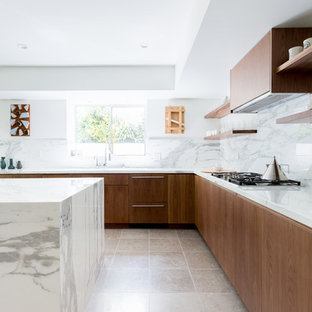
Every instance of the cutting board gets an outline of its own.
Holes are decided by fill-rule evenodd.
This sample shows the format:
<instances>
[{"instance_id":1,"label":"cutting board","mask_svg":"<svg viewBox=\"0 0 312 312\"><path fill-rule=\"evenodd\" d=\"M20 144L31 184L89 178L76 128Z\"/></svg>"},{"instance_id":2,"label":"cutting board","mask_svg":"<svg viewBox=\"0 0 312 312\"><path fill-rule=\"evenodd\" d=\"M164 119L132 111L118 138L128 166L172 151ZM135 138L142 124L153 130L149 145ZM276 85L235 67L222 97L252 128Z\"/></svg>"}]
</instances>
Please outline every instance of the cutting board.
<instances>
[{"instance_id":1,"label":"cutting board","mask_svg":"<svg viewBox=\"0 0 312 312\"><path fill-rule=\"evenodd\" d=\"M231 170L223 170L225 169L219 170L215 170L209 169L211 170L201 170L202 173L234 173L237 171Z\"/></svg>"}]
</instances>

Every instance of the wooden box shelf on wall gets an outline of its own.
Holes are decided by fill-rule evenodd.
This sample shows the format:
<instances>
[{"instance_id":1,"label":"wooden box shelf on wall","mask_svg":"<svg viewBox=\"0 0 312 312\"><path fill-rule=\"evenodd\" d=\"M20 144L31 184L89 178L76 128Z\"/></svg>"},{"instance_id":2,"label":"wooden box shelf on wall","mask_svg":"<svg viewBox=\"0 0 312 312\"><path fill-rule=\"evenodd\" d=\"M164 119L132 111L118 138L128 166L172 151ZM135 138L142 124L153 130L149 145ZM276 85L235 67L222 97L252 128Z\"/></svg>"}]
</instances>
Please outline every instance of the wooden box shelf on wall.
<instances>
[{"instance_id":1,"label":"wooden box shelf on wall","mask_svg":"<svg viewBox=\"0 0 312 312\"><path fill-rule=\"evenodd\" d=\"M297 55L293 58L287 61L281 65L277 67L276 73L280 73L288 71L308 72L312 72L312 46L311 46Z\"/></svg>"},{"instance_id":2,"label":"wooden box shelf on wall","mask_svg":"<svg viewBox=\"0 0 312 312\"><path fill-rule=\"evenodd\" d=\"M278 124L289 124L294 123L292 124L307 123L312 123L312 109L309 109L309 110L291 115L277 119L276 122Z\"/></svg>"},{"instance_id":3,"label":"wooden box shelf on wall","mask_svg":"<svg viewBox=\"0 0 312 312\"><path fill-rule=\"evenodd\" d=\"M291 47L297 46L303 42L303 40L312 36L312 28L274 28L261 39L241 60L231 71L230 95L231 101L231 111L256 99L265 94L270 94L278 97L278 94L305 93L312 93L312 70L311 59L312 48L307 49L290 61L288 61L289 54L288 51Z\"/></svg>"},{"instance_id":4,"label":"wooden box shelf on wall","mask_svg":"<svg viewBox=\"0 0 312 312\"><path fill-rule=\"evenodd\" d=\"M165 133L168 134L183 134L185 129L184 118L184 114L185 110L184 106L167 106L165 112Z\"/></svg>"},{"instance_id":5,"label":"wooden box shelf on wall","mask_svg":"<svg viewBox=\"0 0 312 312\"><path fill-rule=\"evenodd\" d=\"M228 101L215 109L206 115L205 116L206 119L211 118L215 118L219 119L226 116L227 115L231 113L230 106L230 101Z\"/></svg>"},{"instance_id":6,"label":"wooden box shelf on wall","mask_svg":"<svg viewBox=\"0 0 312 312\"><path fill-rule=\"evenodd\" d=\"M218 135L208 136L203 139L208 140L220 140L222 139L234 137L244 135L250 134L254 134L257 133L257 130L233 130L229 131L217 134Z\"/></svg>"}]
</instances>

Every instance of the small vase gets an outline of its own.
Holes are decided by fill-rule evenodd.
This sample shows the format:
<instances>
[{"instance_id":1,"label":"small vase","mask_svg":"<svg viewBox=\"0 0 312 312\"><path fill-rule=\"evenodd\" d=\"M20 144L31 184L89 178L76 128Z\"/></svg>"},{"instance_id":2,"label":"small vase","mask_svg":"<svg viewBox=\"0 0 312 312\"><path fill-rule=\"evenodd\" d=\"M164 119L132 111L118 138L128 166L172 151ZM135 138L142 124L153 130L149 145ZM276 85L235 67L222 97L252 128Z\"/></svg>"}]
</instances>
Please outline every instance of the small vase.
<instances>
[{"instance_id":1,"label":"small vase","mask_svg":"<svg viewBox=\"0 0 312 312\"><path fill-rule=\"evenodd\" d=\"M1 157L1 165L0 163L1 169L5 169L6 167L5 157Z\"/></svg>"},{"instance_id":2,"label":"small vase","mask_svg":"<svg viewBox=\"0 0 312 312\"><path fill-rule=\"evenodd\" d=\"M22 165L21 161L17 161L16 168L18 169L22 169Z\"/></svg>"},{"instance_id":3,"label":"small vase","mask_svg":"<svg viewBox=\"0 0 312 312\"><path fill-rule=\"evenodd\" d=\"M8 169L15 169L14 165L13 164L13 160L11 157Z\"/></svg>"}]
</instances>

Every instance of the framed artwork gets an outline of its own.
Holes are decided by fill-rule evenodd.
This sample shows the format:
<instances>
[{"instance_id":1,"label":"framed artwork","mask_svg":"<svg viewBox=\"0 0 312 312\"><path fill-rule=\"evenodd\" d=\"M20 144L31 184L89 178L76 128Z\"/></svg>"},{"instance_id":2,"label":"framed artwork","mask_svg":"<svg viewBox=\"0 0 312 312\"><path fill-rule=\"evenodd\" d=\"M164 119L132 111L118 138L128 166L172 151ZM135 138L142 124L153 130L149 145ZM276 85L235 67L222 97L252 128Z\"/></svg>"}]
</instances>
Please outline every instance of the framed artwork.
<instances>
[{"instance_id":1,"label":"framed artwork","mask_svg":"<svg viewBox=\"0 0 312 312\"><path fill-rule=\"evenodd\" d=\"M184 106L166 106L165 111L165 133L168 134L183 134L185 129L184 116L185 110Z\"/></svg>"},{"instance_id":2,"label":"framed artwork","mask_svg":"<svg viewBox=\"0 0 312 312\"><path fill-rule=\"evenodd\" d=\"M11 104L10 109L10 114L11 136L30 136L30 104Z\"/></svg>"}]
</instances>

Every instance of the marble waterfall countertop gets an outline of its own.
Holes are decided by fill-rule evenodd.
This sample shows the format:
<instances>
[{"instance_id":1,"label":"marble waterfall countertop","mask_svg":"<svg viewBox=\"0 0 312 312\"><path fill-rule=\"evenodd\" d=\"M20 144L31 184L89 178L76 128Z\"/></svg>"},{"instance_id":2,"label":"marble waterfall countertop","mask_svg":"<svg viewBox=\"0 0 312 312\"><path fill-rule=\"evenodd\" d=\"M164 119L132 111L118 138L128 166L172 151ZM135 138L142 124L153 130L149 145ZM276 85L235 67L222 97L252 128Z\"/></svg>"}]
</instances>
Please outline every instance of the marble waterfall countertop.
<instances>
[{"instance_id":1,"label":"marble waterfall countertop","mask_svg":"<svg viewBox=\"0 0 312 312\"><path fill-rule=\"evenodd\" d=\"M26 311L39 312L84 312L103 263L104 251L104 179L85 178L65 179L55 179L0 179L0 303L1 311L16 312Z\"/></svg>"},{"instance_id":2,"label":"marble waterfall countertop","mask_svg":"<svg viewBox=\"0 0 312 312\"><path fill-rule=\"evenodd\" d=\"M240 195L260 204L309 227L312 228L312 180L301 180L301 186L240 186L215 177L210 174L203 173L199 171L195 171L195 174L204 178L216 184L232 191Z\"/></svg>"},{"instance_id":3,"label":"marble waterfall countertop","mask_svg":"<svg viewBox=\"0 0 312 312\"><path fill-rule=\"evenodd\" d=\"M4 170L0 170L0 179L2 174L73 174L90 173L97 174L95 173L101 174L101 173L105 174L122 173L126 174L137 173L164 173L162 174L169 173L194 173L194 169L176 168L119 168L101 167L96 168L69 168L47 169L26 169L16 170L18 169L10 170L6 169Z\"/></svg>"},{"instance_id":4,"label":"marble waterfall countertop","mask_svg":"<svg viewBox=\"0 0 312 312\"><path fill-rule=\"evenodd\" d=\"M0 175L0 203L38 203L42 202L47 203L56 203L61 202L79 192L102 180L101 178L71 178L65 179L61 178L55 179L44 179L40 178L36 179L1 179Z\"/></svg>"}]
</instances>

